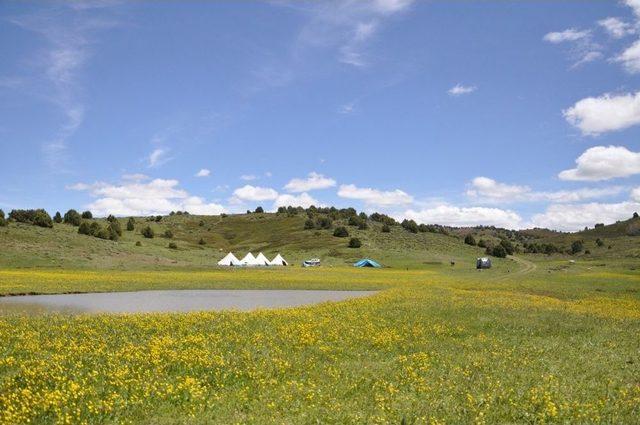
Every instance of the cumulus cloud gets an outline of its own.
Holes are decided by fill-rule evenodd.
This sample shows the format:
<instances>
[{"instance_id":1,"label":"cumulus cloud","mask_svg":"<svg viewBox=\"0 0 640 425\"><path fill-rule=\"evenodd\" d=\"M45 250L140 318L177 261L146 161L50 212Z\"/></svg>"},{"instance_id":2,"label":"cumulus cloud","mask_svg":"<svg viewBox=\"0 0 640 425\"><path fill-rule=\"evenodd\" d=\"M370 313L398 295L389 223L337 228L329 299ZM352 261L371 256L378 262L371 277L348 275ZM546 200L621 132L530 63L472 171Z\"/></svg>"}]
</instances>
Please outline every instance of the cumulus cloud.
<instances>
[{"instance_id":1,"label":"cumulus cloud","mask_svg":"<svg viewBox=\"0 0 640 425\"><path fill-rule=\"evenodd\" d=\"M195 214L219 214L226 211L222 205L206 202L203 198L191 195L179 187L179 181L172 179L154 179L149 181L137 180L125 180L118 184L112 184L100 182L92 184L79 183L69 187L69 189L87 191L96 199L85 207L98 216L104 216L111 214L123 216L128 215L144 216L169 213L170 211L185 210Z\"/></svg>"},{"instance_id":2,"label":"cumulus cloud","mask_svg":"<svg viewBox=\"0 0 640 425\"><path fill-rule=\"evenodd\" d=\"M347 185L341 185L338 192L338 196L343 198L363 201L365 204L373 206L392 206L409 204L413 202L413 197L405 192L398 189L391 191L382 191L370 188L359 188L352 184Z\"/></svg>"},{"instance_id":3,"label":"cumulus cloud","mask_svg":"<svg viewBox=\"0 0 640 425\"><path fill-rule=\"evenodd\" d=\"M274 210L282 206L286 207L290 206L295 207L301 206L299 207L307 208L312 205L317 206L323 206L320 202L312 197L306 192L298 195L285 194L279 195L276 199L274 203Z\"/></svg>"},{"instance_id":4,"label":"cumulus cloud","mask_svg":"<svg viewBox=\"0 0 640 425\"><path fill-rule=\"evenodd\" d=\"M513 229L517 229L522 227L522 218L514 211L497 208L477 207L460 207L447 204L442 204L434 207L418 210L410 209L404 212L403 217L414 220L419 223L430 224L438 224L462 227L485 225L491 225Z\"/></svg>"},{"instance_id":5,"label":"cumulus cloud","mask_svg":"<svg viewBox=\"0 0 640 425\"><path fill-rule=\"evenodd\" d=\"M208 177L210 174L211 173L209 169L205 169L203 168L198 171L195 176L198 177Z\"/></svg>"},{"instance_id":6,"label":"cumulus cloud","mask_svg":"<svg viewBox=\"0 0 640 425\"><path fill-rule=\"evenodd\" d=\"M621 130L636 125L640 124L640 92L617 95L605 94L599 97L588 97L577 102L571 107L563 111L564 118L572 125L580 129L583 134L587 135L594 136L607 132Z\"/></svg>"},{"instance_id":7,"label":"cumulus cloud","mask_svg":"<svg viewBox=\"0 0 640 425\"><path fill-rule=\"evenodd\" d=\"M336 186L336 182L333 178L326 177L321 174L314 172L310 172L307 178L295 178L289 181L284 187L285 191L296 193L329 188Z\"/></svg>"},{"instance_id":8,"label":"cumulus cloud","mask_svg":"<svg viewBox=\"0 0 640 425\"><path fill-rule=\"evenodd\" d=\"M631 151L622 146L597 146L588 149L576 159L576 168L565 170L558 174L561 180L590 181L606 180L614 178L626 177L640 173L640 153Z\"/></svg>"},{"instance_id":9,"label":"cumulus cloud","mask_svg":"<svg viewBox=\"0 0 640 425\"><path fill-rule=\"evenodd\" d=\"M634 26L629 23L623 21L619 18L615 17L609 17L598 21L598 24L613 38L617 39L622 38L628 35L636 33Z\"/></svg>"},{"instance_id":10,"label":"cumulus cloud","mask_svg":"<svg viewBox=\"0 0 640 425\"><path fill-rule=\"evenodd\" d=\"M248 185L238 188L233 192L233 196L236 200L243 201L265 201L276 200L279 195L277 191L271 188Z\"/></svg>"},{"instance_id":11,"label":"cumulus cloud","mask_svg":"<svg viewBox=\"0 0 640 425\"><path fill-rule=\"evenodd\" d=\"M557 202L578 202L583 200L600 198L617 195L622 192L625 188L618 186L599 188L583 188L572 190L546 191L533 191L529 186L501 183L486 177L476 177L472 182L466 194L480 202L489 203L532 202L540 202L544 201Z\"/></svg>"},{"instance_id":12,"label":"cumulus cloud","mask_svg":"<svg viewBox=\"0 0 640 425\"><path fill-rule=\"evenodd\" d=\"M465 86L461 84L457 84L448 90L448 94L452 96L460 96L466 94L472 93L472 92L476 91L477 87L473 86Z\"/></svg>"},{"instance_id":13,"label":"cumulus cloud","mask_svg":"<svg viewBox=\"0 0 640 425\"><path fill-rule=\"evenodd\" d=\"M533 216L531 221L533 226L568 231L575 231L583 229L586 226L593 227L595 223L603 223L608 224L613 223L619 220L625 220L631 218L634 212L640 211L640 203L629 201L617 203L601 203L571 204L559 204L549 206L544 213L536 214Z\"/></svg>"},{"instance_id":14,"label":"cumulus cloud","mask_svg":"<svg viewBox=\"0 0 640 425\"><path fill-rule=\"evenodd\" d=\"M632 44L616 57L614 59L615 62L621 63L623 67L628 73L635 74L640 72L640 39Z\"/></svg>"},{"instance_id":15,"label":"cumulus cloud","mask_svg":"<svg viewBox=\"0 0 640 425\"><path fill-rule=\"evenodd\" d=\"M590 36L590 31L586 30L578 30L574 28L571 28L566 30L558 32L550 32L546 34L543 38L543 40L554 44L577 41L586 38Z\"/></svg>"}]
</instances>

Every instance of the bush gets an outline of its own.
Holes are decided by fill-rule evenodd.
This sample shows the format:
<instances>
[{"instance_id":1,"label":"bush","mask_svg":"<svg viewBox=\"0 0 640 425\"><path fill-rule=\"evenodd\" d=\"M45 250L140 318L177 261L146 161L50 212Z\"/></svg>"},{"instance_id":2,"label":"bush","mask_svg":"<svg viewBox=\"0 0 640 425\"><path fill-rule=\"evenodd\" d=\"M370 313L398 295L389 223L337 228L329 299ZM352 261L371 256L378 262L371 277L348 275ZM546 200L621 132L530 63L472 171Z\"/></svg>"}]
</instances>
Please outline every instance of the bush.
<instances>
[{"instance_id":1,"label":"bush","mask_svg":"<svg viewBox=\"0 0 640 425\"><path fill-rule=\"evenodd\" d=\"M359 223L358 228L360 230L365 230L369 227L366 221L367 220L363 220Z\"/></svg>"},{"instance_id":2,"label":"bush","mask_svg":"<svg viewBox=\"0 0 640 425\"><path fill-rule=\"evenodd\" d=\"M361 220L359 217L354 215L355 216L350 216L348 220L348 225L351 226L357 226L360 224Z\"/></svg>"},{"instance_id":3,"label":"bush","mask_svg":"<svg viewBox=\"0 0 640 425\"><path fill-rule=\"evenodd\" d=\"M92 233L91 224L87 221L82 221L78 229L78 234L88 235L92 235Z\"/></svg>"},{"instance_id":4,"label":"bush","mask_svg":"<svg viewBox=\"0 0 640 425\"><path fill-rule=\"evenodd\" d=\"M173 232L169 229L167 229L164 233L164 237L170 239L172 239L174 235L173 236Z\"/></svg>"},{"instance_id":5,"label":"bush","mask_svg":"<svg viewBox=\"0 0 640 425\"><path fill-rule=\"evenodd\" d=\"M108 215L108 216L106 220L109 222L117 222L117 218L113 215L112 214Z\"/></svg>"},{"instance_id":6,"label":"bush","mask_svg":"<svg viewBox=\"0 0 640 425\"><path fill-rule=\"evenodd\" d=\"M315 228L315 224L314 220L310 219L307 219L304 224L304 229L306 230L310 230Z\"/></svg>"},{"instance_id":7,"label":"bush","mask_svg":"<svg viewBox=\"0 0 640 425\"><path fill-rule=\"evenodd\" d=\"M571 248L570 250L571 254L576 254L582 251L583 249L583 241L581 240L576 240L571 244Z\"/></svg>"},{"instance_id":8,"label":"bush","mask_svg":"<svg viewBox=\"0 0 640 425\"><path fill-rule=\"evenodd\" d=\"M361 241L357 238L351 238L348 245L349 248L360 248L362 245Z\"/></svg>"},{"instance_id":9,"label":"bush","mask_svg":"<svg viewBox=\"0 0 640 425\"><path fill-rule=\"evenodd\" d=\"M585 250L584 254L586 255L590 255L591 253L591 251L587 249L588 250Z\"/></svg>"},{"instance_id":10,"label":"bush","mask_svg":"<svg viewBox=\"0 0 640 425\"><path fill-rule=\"evenodd\" d=\"M160 222L162 220L162 216L160 215L159 215L155 217L155 221L158 222ZM180 214L180 212L177 213Z\"/></svg>"},{"instance_id":11,"label":"bush","mask_svg":"<svg viewBox=\"0 0 640 425\"><path fill-rule=\"evenodd\" d=\"M171 249L178 249L178 247L176 243L175 242L171 242L168 244L168 248Z\"/></svg>"},{"instance_id":12,"label":"bush","mask_svg":"<svg viewBox=\"0 0 640 425\"><path fill-rule=\"evenodd\" d=\"M0 210L0 227L6 226L7 223L5 218L5 214L3 210L1 208Z\"/></svg>"},{"instance_id":13,"label":"bush","mask_svg":"<svg viewBox=\"0 0 640 425\"><path fill-rule=\"evenodd\" d=\"M206 241L202 238L201 237L198 243L200 245L206 245Z\"/></svg>"},{"instance_id":14,"label":"bush","mask_svg":"<svg viewBox=\"0 0 640 425\"><path fill-rule=\"evenodd\" d=\"M130 217L127 222L127 223L126 227L127 231L134 231L135 229L135 219L132 217Z\"/></svg>"},{"instance_id":15,"label":"bush","mask_svg":"<svg viewBox=\"0 0 640 425\"><path fill-rule=\"evenodd\" d=\"M382 227L381 231L384 233L390 233L390 228L388 224L384 224Z\"/></svg>"},{"instance_id":16,"label":"bush","mask_svg":"<svg viewBox=\"0 0 640 425\"><path fill-rule=\"evenodd\" d=\"M120 225L118 221L114 221L114 222L109 223L107 229L109 233L109 239L114 240L112 241L117 241L122 234L122 230Z\"/></svg>"},{"instance_id":17,"label":"bush","mask_svg":"<svg viewBox=\"0 0 640 425\"><path fill-rule=\"evenodd\" d=\"M263 207L259 206L255 209L255 213L264 213L264 211Z\"/></svg>"},{"instance_id":18,"label":"bush","mask_svg":"<svg viewBox=\"0 0 640 425\"><path fill-rule=\"evenodd\" d=\"M473 246L476 246L476 242L474 237L470 234L469 234L465 237L464 242L465 244Z\"/></svg>"},{"instance_id":19,"label":"bush","mask_svg":"<svg viewBox=\"0 0 640 425\"><path fill-rule=\"evenodd\" d=\"M485 248L488 246L486 241L484 239L480 239L478 243L477 244L478 247Z\"/></svg>"},{"instance_id":20,"label":"bush","mask_svg":"<svg viewBox=\"0 0 640 425\"><path fill-rule=\"evenodd\" d=\"M279 214L283 214L287 213L287 211L286 207L282 206L280 206L279 208L278 206L277 213Z\"/></svg>"},{"instance_id":21,"label":"bush","mask_svg":"<svg viewBox=\"0 0 640 425\"><path fill-rule=\"evenodd\" d=\"M406 230L412 233L418 233L419 229L417 223L413 220L409 220L405 219L401 224L402 227Z\"/></svg>"},{"instance_id":22,"label":"bush","mask_svg":"<svg viewBox=\"0 0 640 425\"><path fill-rule=\"evenodd\" d=\"M62 223L63 220L61 215L59 211L57 211L53 218L53 221L56 223Z\"/></svg>"},{"instance_id":23,"label":"bush","mask_svg":"<svg viewBox=\"0 0 640 425\"><path fill-rule=\"evenodd\" d=\"M135 245L136 246L142 246L142 245L141 241L137 241Z\"/></svg>"},{"instance_id":24,"label":"bush","mask_svg":"<svg viewBox=\"0 0 640 425\"><path fill-rule=\"evenodd\" d=\"M596 241L595 240L597 246L600 247L604 246L604 241L599 238L597 238Z\"/></svg>"},{"instance_id":25,"label":"bush","mask_svg":"<svg viewBox=\"0 0 640 425\"><path fill-rule=\"evenodd\" d=\"M334 230L333 236L338 237L348 237L349 235L349 234L346 228L342 226L338 227Z\"/></svg>"},{"instance_id":26,"label":"bush","mask_svg":"<svg viewBox=\"0 0 640 425\"><path fill-rule=\"evenodd\" d=\"M66 212L64 216L63 221L65 224L69 224L75 226L79 226L81 222L81 217L79 213L75 210L71 209Z\"/></svg>"},{"instance_id":27,"label":"bush","mask_svg":"<svg viewBox=\"0 0 640 425\"><path fill-rule=\"evenodd\" d=\"M93 217L92 213L89 211L85 211L81 214L81 218L86 219L92 219Z\"/></svg>"},{"instance_id":28,"label":"bush","mask_svg":"<svg viewBox=\"0 0 640 425\"><path fill-rule=\"evenodd\" d=\"M49 228L53 227L53 221L48 213L43 209L36 209L34 210L12 210L9 215L9 218L16 221L41 227Z\"/></svg>"},{"instance_id":29,"label":"bush","mask_svg":"<svg viewBox=\"0 0 640 425\"><path fill-rule=\"evenodd\" d=\"M500 241L500 244L505 250L508 255L513 255L513 254L515 251L515 249L513 245L509 240L504 239Z\"/></svg>"},{"instance_id":30,"label":"bush","mask_svg":"<svg viewBox=\"0 0 640 425\"><path fill-rule=\"evenodd\" d=\"M146 226L141 232L144 237L149 239L154 238L155 234L153 230L150 226Z\"/></svg>"},{"instance_id":31,"label":"bush","mask_svg":"<svg viewBox=\"0 0 640 425\"><path fill-rule=\"evenodd\" d=\"M200 226L198 227L203 227L205 224L206 223L202 220L200 220L198 225Z\"/></svg>"},{"instance_id":32,"label":"bush","mask_svg":"<svg viewBox=\"0 0 640 425\"><path fill-rule=\"evenodd\" d=\"M320 217L316 220L316 224L317 228L322 229L330 229L332 226L332 221L330 218L326 217Z\"/></svg>"},{"instance_id":33,"label":"bush","mask_svg":"<svg viewBox=\"0 0 640 425\"><path fill-rule=\"evenodd\" d=\"M492 255L499 258L506 258L507 254L507 252L503 246L502 245L498 245L492 248L487 248L487 250L491 249L490 255Z\"/></svg>"},{"instance_id":34,"label":"bush","mask_svg":"<svg viewBox=\"0 0 640 425\"><path fill-rule=\"evenodd\" d=\"M101 227L94 236L101 239L107 240L111 238L111 235L108 229L103 227Z\"/></svg>"}]
</instances>

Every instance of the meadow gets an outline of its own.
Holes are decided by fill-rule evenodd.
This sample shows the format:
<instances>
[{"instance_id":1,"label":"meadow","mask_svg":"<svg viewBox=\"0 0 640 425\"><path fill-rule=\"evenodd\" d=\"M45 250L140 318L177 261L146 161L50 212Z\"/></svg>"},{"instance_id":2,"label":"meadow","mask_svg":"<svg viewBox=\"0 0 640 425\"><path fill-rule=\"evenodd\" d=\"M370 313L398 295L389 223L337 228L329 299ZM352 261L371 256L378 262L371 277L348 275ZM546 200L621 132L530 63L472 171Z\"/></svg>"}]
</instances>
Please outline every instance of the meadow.
<instances>
[{"instance_id":1,"label":"meadow","mask_svg":"<svg viewBox=\"0 0 640 425\"><path fill-rule=\"evenodd\" d=\"M5 313L0 319L0 423L417 423L635 423L640 414L640 294L640 274L626 266L542 261L506 262L489 271L477 272L470 267L435 266L417 270L392 269L368 270L340 267L306 270L295 267L277 270L198 270L130 271L5 269L0 272L1 294L164 288L267 288L382 289L375 295L362 299L297 308L248 312L208 312L181 314L82 315Z\"/></svg>"}]
</instances>

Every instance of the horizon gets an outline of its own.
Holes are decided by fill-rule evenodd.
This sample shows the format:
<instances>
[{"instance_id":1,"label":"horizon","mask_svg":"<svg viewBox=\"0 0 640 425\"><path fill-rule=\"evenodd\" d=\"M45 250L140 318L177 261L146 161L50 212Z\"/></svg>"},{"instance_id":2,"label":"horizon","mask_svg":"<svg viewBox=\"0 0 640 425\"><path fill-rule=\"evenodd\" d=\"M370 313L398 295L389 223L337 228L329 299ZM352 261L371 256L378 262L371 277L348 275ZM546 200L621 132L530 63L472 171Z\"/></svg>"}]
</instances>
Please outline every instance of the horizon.
<instances>
[{"instance_id":1,"label":"horizon","mask_svg":"<svg viewBox=\"0 0 640 425\"><path fill-rule=\"evenodd\" d=\"M564 232L629 219L640 207L640 4L636 1L577 3L526 3L486 2L479 4L395 0L312 2L191 3L188 9L181 4L98 0L86 2L6 2L0 5L0 45L4 59L0 65L0 138L2 142L0 204L1 209L43 208L49 211L90 210L97 216L160 216L178 210L197 215L235 214L261 207L273 212L280 206L334 206L453 227L495 226L510 229L546 228Z\"/></svg>"}]
</instances>

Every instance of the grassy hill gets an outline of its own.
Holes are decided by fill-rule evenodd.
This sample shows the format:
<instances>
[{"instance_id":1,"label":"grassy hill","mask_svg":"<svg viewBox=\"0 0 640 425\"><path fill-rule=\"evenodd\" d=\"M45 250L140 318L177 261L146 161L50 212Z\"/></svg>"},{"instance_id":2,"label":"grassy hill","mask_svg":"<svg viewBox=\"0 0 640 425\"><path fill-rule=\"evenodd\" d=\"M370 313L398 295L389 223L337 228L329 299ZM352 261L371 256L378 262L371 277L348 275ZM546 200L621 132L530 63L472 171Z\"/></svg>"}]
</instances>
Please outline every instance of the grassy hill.
<instances>
[{"instance_id":1,"label":"grassy hill","mask_svg":"<svg viewBox=\"0 0 640 425\"><path fill-rule=\"evenodd\" d=\"M474 265L476 256L483 255L484 249L465 245L459 237L433 233L410 233L398 225L391 226L389 233L382 233L382 224L368 220L368 229L360 230L354 226L348 226L346 220L334 220L331 229L304 229L306 214L293 215L268 213L254 213L224 216L175 215L162 217L160 223L144 217L137 217L135 231L125 231L127 218L118 219L123 230L123 236L116 242L78 234L78 227L66 224L54 224L54 228L43 228L16 222L0 228L0 244L2 251L0 267L33 267L142 269L164 267L189 267L204 268L211 267L230 250L240 257L250 251L256 254L261 251L271 259L279 251L291 263L297 265L304 259L318 257L327 265L336 266L350 264L363 257L374 258L386 266L417 268L449 264L453 260L460 264ZM346 238L333 237L335 226L346 226L350 236ZM350 237L358 237L362 242L362 248L347 248ZM145 238L140 231L148 225L156 232L153 239ZM170 239L163 236L168 229L174 234ZM177 249L167 248L170 242L177 244ZM106 219L95 220L104 225Z\"/></svg>"}]
</instances>

